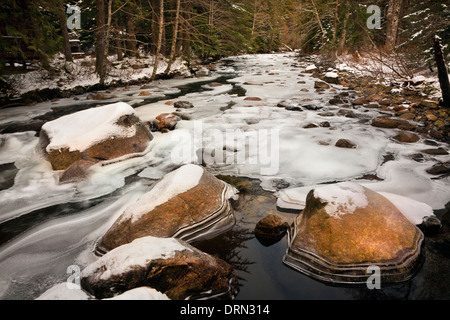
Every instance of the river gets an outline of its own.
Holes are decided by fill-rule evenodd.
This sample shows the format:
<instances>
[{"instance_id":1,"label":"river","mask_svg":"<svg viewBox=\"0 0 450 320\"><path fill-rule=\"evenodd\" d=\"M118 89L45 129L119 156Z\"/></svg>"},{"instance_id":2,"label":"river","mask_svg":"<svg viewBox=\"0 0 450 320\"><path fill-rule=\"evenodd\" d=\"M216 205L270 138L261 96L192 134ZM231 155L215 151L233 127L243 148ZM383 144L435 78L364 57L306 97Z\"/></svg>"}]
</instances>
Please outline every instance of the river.
<instances>
[{"instance_id":1,"label":"river","mask_svg":"<svg viewBox=\"0 0 450 320\"><path fill-rule=\"evenodd\" d=\"M237 222L233 229L215 238L199 242L196 246L229 262L237 272L240 287L236 299L393 299L448 298L450 290L450 256L446 234L427 238L425 242L425 263L417 275L406 283L375 290L329 286L316 281L286 266L282 261L287 245L286 237L269 247L260 243L253 233L256 223L267 214L276 213L291 223L300 211L276 206L280 189L299 187L308 190L319 184L341 181L356 181L374 190L398 194L423 202L432 207L445 226L449 220L447 205L450 199L449 177L433 178L424 171L437 161L432 156L420 162L411 159L411 155L429 147L423 139L412 146L398 143L391 139L392 130L370 127L370 119L381 114L378 109L330 104L329 100L337 95L351 99L357 97L357 93L337 84L324 91L314 90L315 78L304 70L315 61L289 53L230 57L218 63L210 77L158 80L145 87L137 86L113 88L108 93L112 98L101 102L90 100L86 94L30 106L15 107L0 110L0 126L24 124L38 120L44 122L58 116L102 104L124 101L132 105L142 121L150 121L161 113L174 112L173 102L183 100L191 102L195 107L181 111L184 119L169 133L155 133L151 146L143 156L108 165L98 169L86 181L59 186L57 175L36 150L38 139L36 132L25 129L0 135L0 299L34 299L53 286L68 279L69 266L84 267L95 259L92 251L96 242L127 206L150 188L167 173L183 163L196 162L199 148L223 151L226 162L206 164L208 170L242 188L241 200L235 206ZM342 138L350 140L358 146L353 149L334 147L335 141ZM343 109L354 111L350 117L338 112ZM449 156L441 156L440 161L449 161ZM151 95L144 97L139 95L145 90ZM278 106L283 101L289 108ZM394 159L386 162L387 156Z\"/></svg>"}]
</instances>

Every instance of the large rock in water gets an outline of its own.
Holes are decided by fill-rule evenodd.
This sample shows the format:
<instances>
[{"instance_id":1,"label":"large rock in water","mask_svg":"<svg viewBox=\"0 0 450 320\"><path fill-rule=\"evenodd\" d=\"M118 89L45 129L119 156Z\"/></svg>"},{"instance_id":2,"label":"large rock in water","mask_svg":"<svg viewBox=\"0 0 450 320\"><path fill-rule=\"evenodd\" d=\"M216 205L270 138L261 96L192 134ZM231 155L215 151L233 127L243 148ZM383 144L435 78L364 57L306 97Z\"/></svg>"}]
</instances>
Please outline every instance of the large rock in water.
<instances>
[{"instance_id":1,"label":"large rock in water","mask_svg":"<svg viewBox=\"0 0 450 320\"><path fill-rule=\"evenodd\" d=\"M382 283L389 283L401 282L412 277L420 265L421 259L421 245L424 237L421 231L406 218L390 201L380 194L354 183L347 182L338 184L322 186L310 191L307 197L305 209L297 216L290 240L289 247L284 258L286 264L316 279L327 283L338 284L365 284L371 273L367 273L368 267L374 265L380 268Z\"/></svg>"},{"instance_id":2,"label":"large rock in water","mask_svg":"<svg viewBox=\"0 0 450 320\"><path fill-rule=\"evenodd\" d=\"M89 109L65 116L43 125L40 136L40 146L51 163L54 170L65 170L77 161L82 160L96 162L118 158L126 155L145 151L153 137L149 129L137 116L133 108L125 103L117 103Z\"/></svg>"},{"instance_id":3,"label":"large rock in water","mask_svg":"<svg viewBox=\"0 0 450 320\"><path fill-rule=\"evenodd\" d=\"M152 288L166 295L173 300L193 299L221 295L234 295L236 280L234 271L230 265L220 259L202 252L179 239L169 238L143 237L113 250L86 267L81 274L81 285L83 289L93 295L98 299L110 298L132 289L147 286Z\"/></svg>"},{"instance_id":4,"label":"large rock in water","mask_svg":"<svg viewBox=\"0 0 450 320\"><path fill-rule=\"evenodd\" d=\"M229 200L238 192L234 188L207 172L203 167L195 165L186 165L168 174L134 204L128 207L101 239L96 249L97 253L101 254L141 237L150 236L167 238L172 237L179 238L186 241L192 241L201 237L216 235L234 225L235 219Z\"/></svg>"}]
</instances>

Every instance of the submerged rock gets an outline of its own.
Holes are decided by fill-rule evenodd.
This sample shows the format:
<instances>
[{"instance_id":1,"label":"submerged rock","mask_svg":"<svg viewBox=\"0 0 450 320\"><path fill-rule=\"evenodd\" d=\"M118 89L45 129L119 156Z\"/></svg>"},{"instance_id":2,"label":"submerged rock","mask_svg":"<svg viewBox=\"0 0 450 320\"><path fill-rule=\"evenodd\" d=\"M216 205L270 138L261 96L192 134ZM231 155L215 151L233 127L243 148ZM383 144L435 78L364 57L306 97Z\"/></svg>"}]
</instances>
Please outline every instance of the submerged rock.
<instances>
[{"instance_id":1,"label":"submerged rock","mask_svg":"<svg viewBox=\"0 0 450 320\"><path fill-rule=\"evenodd\" d=\"M153 137L149 129L137 116L133 108L125 103L118 103L90 109L65 116L46 123L42 128L40 135L40 141L39 145L43 152L50 162L54 170L66 170L75 162L81 160L96 162L114 159L130 154L140 153L145 151Z\"/></svg>"},{"instance_id":2,"label":"submerged rock","mask_svg":"<svg viewBox=\"0 0 450 320\"><path fill-rule=\"evenodd\" d=\"M134 204L129 206L106 233L96 248L97 252L101 254L141 237L150 236L167 238L172 237L179 238L186 241L192 241L198 238L215 235L233 226L235 219L229 201L237 192L233 187L215 177L200 166L192 165L186 165L168 174Z\"/></svg>"},{"instance_id":3,"label":"submerged rock","mask_svg":"<svg viewBox=\"0 0 450 320\"><path fill-rule=\"evenodd\" d=\"M193 299L203 297L220 295L233 294L235 279L235 273L231 266L222 260L202 252L179 239L171 238L143 237L112 250L85 268L81 274L81 285L83 289L93 295L98 299L110 298L136 288L148 286L164 294L170 299L175 300Z\"/></svg>"},{"instance_id":4,"label":"submerged rock","mask_svg":"<svg viewBox=\"0 0 450 320\"><path fill-rule=\"evenodd\" d=\"M379 267L381 272L381 281L385 283L400 282L411 278L421 264L421 247L424 236L421 231L404 216L395 205L382 195L354 183L347 182L333 185L318 187L308 193L305 209L297 217L291 236L288 250L284 258L286 264L314 278L327 283L340 284L365 284L369 275L366 273L369 266L375 265Z\"/></svg>"}]
</instances>

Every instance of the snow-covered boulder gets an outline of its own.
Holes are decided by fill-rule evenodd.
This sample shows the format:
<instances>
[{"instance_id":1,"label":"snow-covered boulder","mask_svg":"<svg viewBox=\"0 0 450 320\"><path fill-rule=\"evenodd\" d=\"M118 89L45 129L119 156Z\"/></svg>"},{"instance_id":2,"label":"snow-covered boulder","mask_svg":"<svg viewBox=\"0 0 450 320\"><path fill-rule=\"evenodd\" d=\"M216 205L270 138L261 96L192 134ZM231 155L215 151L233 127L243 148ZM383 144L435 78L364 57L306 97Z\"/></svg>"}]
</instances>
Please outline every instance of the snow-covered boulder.
<instances>
[{"instance_id":1,"label":"snow-covered boulder","mask_svg":"<svg viewBox=\"0 0 450 320\"><path fill-rule=\"evenodd\" d=\"M78 160L84 160L96 162L118 158L126 155L145 151L153 137L147 126L140 120L132 107L125 103L115 103L74 113L49 122L43 125L40 135L40 146L51 163L54 170L65 170Z\"/></svg>"},{"instance_id":2,"label":"snow-covered boulder","mask_svg":"<svg viewBox=\"0 0 450 320\"><path fill-rule=\"evenodd\" d=\"M99 299L109 298L133 289L146 286L150 287L166 295L169 299L178 300L233 292L235 283L235 273L231 266L219 258L204 253L179 239L171 238L144 237L112 250L85 268L81 273L81 287Z\"/></svg>"},{"instance_id":3,"label":"snow-covered boulder","mask_svg":"<svg viewBox=\"0 0 450 320\"><path fill-rule=\"evenodd\" d=\"M288 249L284 259L286 264L316 279L330 283L348 283L363 284L368 280L367 268L372 265L379 266L381 273L381 281L385 283L405 281L410 278L417 270L420 265L421 257L421 245L424 237L421 231L405 217L397 207L384 196L355 183L347 182L336 184L320 186L309 192L306 201L306 206L296 219Z\"/></svg>"},{"instance_id":4,"label":"snow-covered boulder","mask_svg":"<svg viewBox=\"0 0 450 320\"><path fill-rule=\"evenodd\" d=\"M181 167L165 176L151 190L140 197L137 202L130 205L105 234L97 247L97 252L100 254L141 237L149 236L162 237L174 237L189 241L203 237L217 234L234 225L235 219L229 200L238 192L233 187L215 177L200 166L189 164Z\"/></svg>"}]
</instances>

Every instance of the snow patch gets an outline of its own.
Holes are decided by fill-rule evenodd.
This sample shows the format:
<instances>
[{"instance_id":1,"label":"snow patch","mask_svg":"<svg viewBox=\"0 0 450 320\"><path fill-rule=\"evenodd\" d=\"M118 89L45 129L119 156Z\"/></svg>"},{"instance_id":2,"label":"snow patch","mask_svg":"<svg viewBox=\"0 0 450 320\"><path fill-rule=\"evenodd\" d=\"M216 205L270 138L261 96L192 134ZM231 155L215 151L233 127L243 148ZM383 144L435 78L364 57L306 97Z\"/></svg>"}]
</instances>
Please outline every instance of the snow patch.
<instances>
[{"instance_id":1,"label":"snow patch","mask_svg":"<svg viewBox=\"0 0 450 320\"><path fill-rule=\"evenodd\" d=\"M125 293L116 296L112 298L104 299L102 300L170 300L166 295L154 289L147 287L140 287L125 292Z\"/></svg>"},{"instance_id":2,"label":"snow patch","mask_svg":"<svg viewBox=\"0 0 450 320\"><path fill-rule=\"evenodd\" d=\"M355 183L349 182L345 182L341 183L317 187L314 191L314 197L319 199L327 203L325 209L330 216L334 218L338 218L343 215L353 213L356 209L365 207L368 205L368 201L364 191L363 187Z\"/></svg>"}]
</instances>

